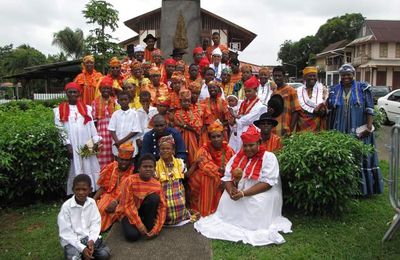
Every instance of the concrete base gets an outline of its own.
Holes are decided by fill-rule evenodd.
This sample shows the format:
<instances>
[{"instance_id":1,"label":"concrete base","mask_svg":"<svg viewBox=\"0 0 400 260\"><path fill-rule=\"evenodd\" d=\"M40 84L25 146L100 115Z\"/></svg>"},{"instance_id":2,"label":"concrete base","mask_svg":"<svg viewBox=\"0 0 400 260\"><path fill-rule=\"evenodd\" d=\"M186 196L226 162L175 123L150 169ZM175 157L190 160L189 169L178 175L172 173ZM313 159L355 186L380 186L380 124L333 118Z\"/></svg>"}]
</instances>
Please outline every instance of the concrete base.
<instances>
[{"instance_id":1,"label":"concrete base","mask_svg":"<svg viewBox=\"0 0 400 260\"><path fill-rule=\"evenodd\" d=\"M119 259L123 260L130 259L168 259L181 260L192 259L207 260L212 259L212 254L210 242L209 240L198 233L194 229L193 224L187 224L181 227L169 228L163 228L160 234L156 238L149 240L142 239L133 243L127 242L123 236L120 223L113 224L113 226L106 239L106 243L112 251L112 259Z\"/></svg>"}]
</instances>

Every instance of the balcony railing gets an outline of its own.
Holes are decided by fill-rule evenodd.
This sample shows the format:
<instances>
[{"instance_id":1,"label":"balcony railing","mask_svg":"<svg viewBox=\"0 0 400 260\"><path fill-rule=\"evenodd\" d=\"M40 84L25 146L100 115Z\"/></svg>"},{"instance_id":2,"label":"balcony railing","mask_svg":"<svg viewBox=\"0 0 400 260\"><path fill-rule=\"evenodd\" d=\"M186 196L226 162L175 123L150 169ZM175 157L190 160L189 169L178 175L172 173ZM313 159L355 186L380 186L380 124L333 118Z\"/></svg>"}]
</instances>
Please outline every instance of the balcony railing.
<instances>
[{"instance_id":1,"label":"balcony railing","mask_svg":"<svg viewBox=\"0 0 400 260\"><path fill-rule=\"evenodd\" d=\"M354 66L358 66L366 63L370 60L370 56L366 54L363 54L363 55L356 57L353 59L353 64Z\"/></svg>"}]
</instances>

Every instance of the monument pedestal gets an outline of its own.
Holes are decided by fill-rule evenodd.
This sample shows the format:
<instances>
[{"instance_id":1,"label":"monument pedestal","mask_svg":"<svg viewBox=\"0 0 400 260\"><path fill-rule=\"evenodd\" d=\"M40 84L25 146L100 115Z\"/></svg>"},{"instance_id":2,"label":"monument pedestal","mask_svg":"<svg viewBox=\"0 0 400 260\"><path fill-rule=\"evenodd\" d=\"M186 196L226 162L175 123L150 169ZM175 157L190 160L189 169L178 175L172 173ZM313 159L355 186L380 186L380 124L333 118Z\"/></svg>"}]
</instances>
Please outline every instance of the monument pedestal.
<instances>
[{"instance_id":1,"label":"monument pedestal","mask_svg":"<svg viewBox=\"0 0 400 260\"><path fill-rule=\"evenodd\" d=\"M188 47L186 50L187 54L183 56L184 60L188 63L193 63L192 51L196 46L201 46L200 40L201 30L200 1L201 0L162 0L161 20L160 29L161 45L161 49L166 56L171 54L174 47L174 41L178 18L181 13L184 18L186 28L188 43Z\"/></svg>"}]
</instances>

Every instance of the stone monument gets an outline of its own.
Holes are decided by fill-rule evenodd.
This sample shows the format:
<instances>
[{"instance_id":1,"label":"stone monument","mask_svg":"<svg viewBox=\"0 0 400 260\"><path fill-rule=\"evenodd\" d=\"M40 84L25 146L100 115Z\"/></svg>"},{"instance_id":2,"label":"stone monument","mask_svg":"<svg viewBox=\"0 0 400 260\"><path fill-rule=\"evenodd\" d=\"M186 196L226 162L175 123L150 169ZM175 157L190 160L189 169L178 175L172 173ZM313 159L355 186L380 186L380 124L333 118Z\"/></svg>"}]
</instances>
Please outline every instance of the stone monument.
<instances>
[{"instance_id":1,"label":"stone monument","mask_svg":"<svg viewBox=\"0 0 400 260\"><path fill-rule=\"evenodd\" d=\"M192 49L200 45L201 26L200 5L200 0L162 0L160 33L161 43L161 49L165 54L165 56L170 55L174 48L180 48L185 45L185 37L187 41L187 45L186 50L187 54L183 56L184 60L189 63L193 62L192 55Z\"/></svg>"}]
</instances>

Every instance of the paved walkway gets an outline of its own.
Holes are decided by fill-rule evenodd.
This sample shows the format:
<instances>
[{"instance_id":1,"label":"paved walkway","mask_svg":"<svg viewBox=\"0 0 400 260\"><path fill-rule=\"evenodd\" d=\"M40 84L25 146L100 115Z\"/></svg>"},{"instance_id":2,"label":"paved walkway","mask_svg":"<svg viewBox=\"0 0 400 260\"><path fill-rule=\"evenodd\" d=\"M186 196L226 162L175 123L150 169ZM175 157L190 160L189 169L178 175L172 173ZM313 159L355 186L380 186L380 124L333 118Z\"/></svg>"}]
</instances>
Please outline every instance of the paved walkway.
<instances>
[{"instance_id":1,"label":"paved walkway","mask_svg":"<svg viewBox=\"0 0 400 260\"><path fill-rule=\"evenodd\" d=\"M123 236L120 224L116 222L107 236L106 242L112 251L112 259L119 259L123 260L134 259L156 259L154 260L163 259L183 260L190 259L208 260L212 258L212 254L210 241L195 231L192 223L181 227L171 228L163 228L159 236L151 240L142 240L132 243L126 241Z\"/></svg>"}]
</instances>

